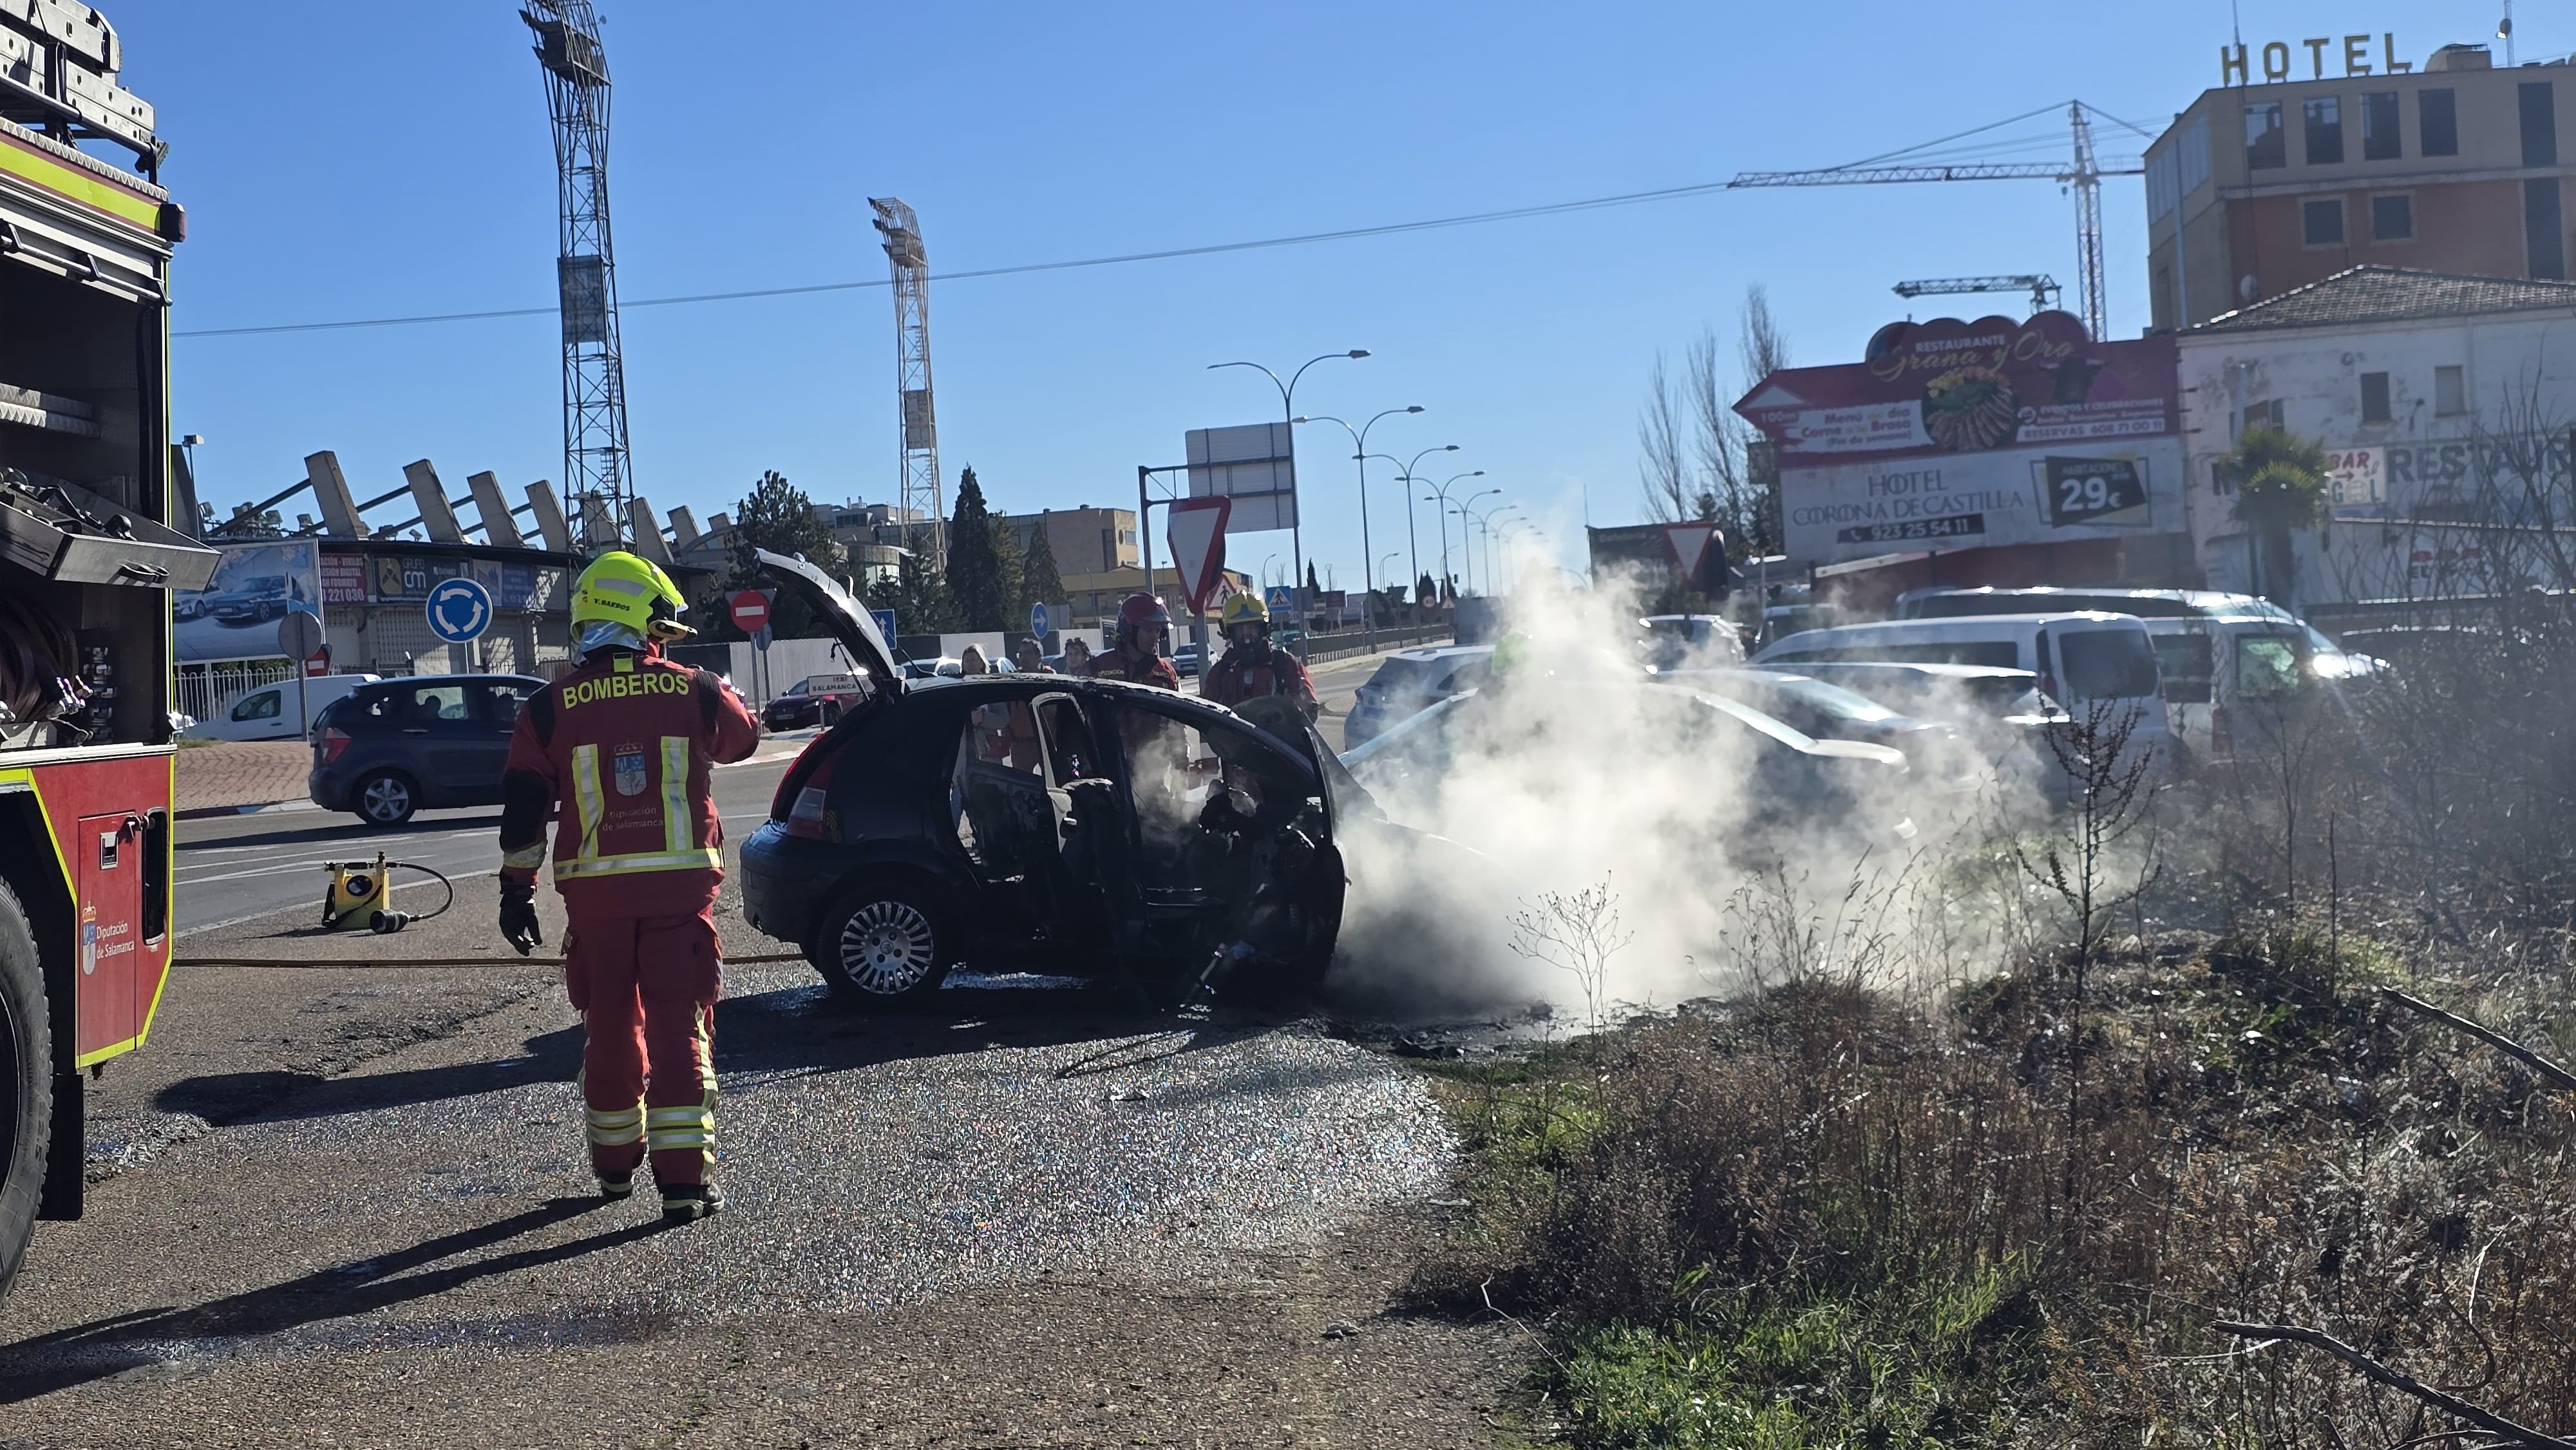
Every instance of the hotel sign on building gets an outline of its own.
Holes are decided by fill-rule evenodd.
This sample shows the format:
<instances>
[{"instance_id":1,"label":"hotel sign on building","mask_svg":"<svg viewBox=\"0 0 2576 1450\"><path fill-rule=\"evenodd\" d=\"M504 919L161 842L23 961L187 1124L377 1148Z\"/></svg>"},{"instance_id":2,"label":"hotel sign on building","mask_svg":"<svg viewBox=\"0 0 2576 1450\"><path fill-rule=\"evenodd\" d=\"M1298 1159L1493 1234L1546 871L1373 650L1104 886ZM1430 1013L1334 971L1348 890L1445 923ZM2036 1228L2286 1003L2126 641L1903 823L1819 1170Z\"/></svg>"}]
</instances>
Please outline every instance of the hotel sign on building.
<instances>
[{"instance_id":1,"label":"hotel sign on building","mask_svg":"<svg viewBox=\"0 0 2576 1450\"><path fill-rule=\"evenodd\" d=\"M2022 322L2000 317L1892 324L1874 336L1861 363L1776 371L1734 406L1776 446L1785 552L1819 564L1892 553L2123 538L2181 530L2181 454L2172 339L2094 342L2067 313L2050 311Z\"/></svg>"}]
</instances>

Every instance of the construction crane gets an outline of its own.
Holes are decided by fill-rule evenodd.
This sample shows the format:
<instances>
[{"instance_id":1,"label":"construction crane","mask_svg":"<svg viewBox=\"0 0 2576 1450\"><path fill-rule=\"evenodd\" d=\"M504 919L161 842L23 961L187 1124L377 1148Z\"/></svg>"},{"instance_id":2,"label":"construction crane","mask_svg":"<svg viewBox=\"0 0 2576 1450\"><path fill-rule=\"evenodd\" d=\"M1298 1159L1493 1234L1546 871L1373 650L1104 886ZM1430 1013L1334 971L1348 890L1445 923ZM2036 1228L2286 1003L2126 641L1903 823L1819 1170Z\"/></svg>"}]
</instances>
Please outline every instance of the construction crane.
<instances>
[{"instance_id":1,"label":"construction crane","mask_svg":"<svg viewBox=\"0 0 2576 1450\"><path fill-rule=\"evenodd\" d=\"M2032 315L2054 306L2061 286L2044 273L1963 278L1918 280L1899 282L1892 289L1897 295L1910 299L1928 295L1975 294L2020 291L2029 291Z\"/></svg>"},{"instance_id":2,"label":"construction crane","mask_svg":"<svg viewBox=\"0 0 2576 1450\"><path fill-rule=\"evenodd\" d=\"M907 516L907 543L934 573L945 571L945 529L927 320L927 263L916 214L909 205L896 198L869 199L890 265L897 338L897 371L901 432L899 451L900 504Z\"/></svg>"},{"instance_id":3,"label":"construction crane","mask_svg":"<svg viewBox=\"0 0 2576 1450\"><path fill-rule=\"evenodd\" d=\"M2065 106L2072 140L2070 163L1977 162L1927 165L1877 164L1902 158L1905 152L1839 167L1810 170L1741 173L1728 182L1729 189L2025 179L2053 180L2072 187L2076 201L2079 281L2083 320L2090 336L2101 339L2107 327L2099 182L2105 176L2144 174L2144 165L2127 163L2105 166L2097 160L2086 104L2076 100ZM1945 143L1935 142L1912 150L1919 152ZM2013 121L1976 129L1984 132Z\"/></svg>"},{"instance_id":4,"label":"construction crane","mask_svg":"<svg viewBox=\"0 0 2576 1450\"><path fill-rule=\"evenodd\" d=\"M585 551L596 553L623 546L631 529L632 485L608 195L610 79L591 0L532 0L520 16L536 35L536 50L545 78L559 171L560 237L558 271L563 363L562 377L566 485Z\"/></svg>"}]
</instances>

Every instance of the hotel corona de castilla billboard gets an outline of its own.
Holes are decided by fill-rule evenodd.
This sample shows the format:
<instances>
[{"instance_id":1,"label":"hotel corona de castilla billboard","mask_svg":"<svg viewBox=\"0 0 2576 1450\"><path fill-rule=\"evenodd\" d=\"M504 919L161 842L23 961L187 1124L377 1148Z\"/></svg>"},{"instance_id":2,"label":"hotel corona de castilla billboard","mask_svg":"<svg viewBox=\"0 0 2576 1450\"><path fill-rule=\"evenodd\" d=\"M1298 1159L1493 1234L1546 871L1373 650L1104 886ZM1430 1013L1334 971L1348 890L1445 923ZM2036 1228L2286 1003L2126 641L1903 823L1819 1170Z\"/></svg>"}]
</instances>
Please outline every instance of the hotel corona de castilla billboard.
<instances>
[{"instance_id":1,"label":"hotel corona de castilla billboard","mask_svg":"<svg viewBox=\"0 0 2576 1450\"><path fill-rule=\"evenodd\" d=\"M2170 336L2099 343L2068 313L2047 310L2023 322L2001 317L1889 324L1871 339L1862 363L1774 371L1734 407L1775 445L1786 554L1820 565L1892 553L2132 537L2183 529L2183 478L2175 347Z\"/></svg>"}]
</instances>

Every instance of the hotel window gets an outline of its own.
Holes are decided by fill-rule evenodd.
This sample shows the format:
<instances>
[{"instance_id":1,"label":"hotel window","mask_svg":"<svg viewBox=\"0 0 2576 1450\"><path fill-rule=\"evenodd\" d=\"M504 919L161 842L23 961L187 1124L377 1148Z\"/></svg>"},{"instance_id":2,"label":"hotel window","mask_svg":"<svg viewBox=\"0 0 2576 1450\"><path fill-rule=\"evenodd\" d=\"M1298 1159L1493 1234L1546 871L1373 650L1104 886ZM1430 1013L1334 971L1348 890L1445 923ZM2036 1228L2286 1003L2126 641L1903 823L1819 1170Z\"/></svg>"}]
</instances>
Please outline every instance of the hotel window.
<instances>
[{"instance_id":1,"label":"hotel window","mask_svg":"<svg viewBox=\"0 0 2576 1450\"><path fill-rule=\"evenodd\" d=\"M2323 247L2342 246L2345 241L2344 205L2341 197L2306 200L2301 205L2302 235L2303 246Z\"/></svg>"},{"instance_id":2,"label":"hotel window","mask_svg":"<svg viewBox=\"0 0 2576 1450\"><path fill-rule=\"evenodd\" d=\"M2418 92L2420 153L2425 156L2450 156L2459 154L2454 92L2447 88L2429 88Z\"/></svg>"},{"instance_id":3,"label":"hotel window","mask_svg":"<svg viewBox=\"0 0 2576 1450\"><path fill-rule=\"evenodd\" d=\"M2251 404L2244 411L2242 418L2242 430L2249 431L2259 428L2286 429L2284 404L2280 399Z\"/></svg>"},{"instance_id":4,"label":"hotel window","mask_svg":"<svg viewBox=\"0 0 2576 1450\"><path fill-rule=\"evenodd\" d=\"M2528 264L2528 276L2538 279L2565 279L2566 265L2559 177L2553 176L2527 179L2523 184Z\"/></svg>"},{"instance_id":5,"label":"hotel window","mask_svg":"<svg viewBox=\"0 0 2576 1450\"><path fill-rule=\"evenodd\" d=\"M2518 87L2522 164L2528 167L2557 165L2558 155L2554 103L2554 86L2550 81L2522 82Z\"/></svg>"},{"instance_id":6,"label":"hotel window","mask_svg":"<svg viewBox=\"0 0 2576 1450\"><path fill-rule=\"evenodd\" d=\"M2281 102L2248 103L2244 109L2248 169L2275 169L2286 165L2286 141Z\"/></svg>"},{"instance_id":7,"label":"hotel window","mask_svg":"<svg viewBox=\"0 0 2576 1450\"><path fill-rule=\"evenodd\" d=\"M2413 238L2411 194L2376 195L2370 199L2372 240L2378 242L2406 241Z\"/></svg>"},{"instance_id":8,"label":"hotel window","mask_svg":"<svg viewBox=\"0 0 2576 1450\"><path fill-rule=\"evenodd\" d=\"M2362 147L2364 160L2390 160L2402 157L2399 92L2366 92L2361 99Z\"/></svg>"},{"instance_id":9,"label":"hotel window","mask_svg":"<svg viewBox=\"0 0 2576 1450\"><path fill-rule=\"evenodd\" d=\"M2304 109L2305 160L2308 165L2339 164L2345 159L2339 97L2325 96L2305 101Z\"/></svg>"},{"instance_id":10,"label":"hotel window","mask_svg":"<svg viewBox=\"0 0 2576 1450\"><path fill-rule=\"evenodd\" d=\"M2466 412L2464 369L2461 365L2438 365L2434 371L2434 395L2435 411L2438 416L2456 416Z\"/></svg>"},{"instance_id":11,"label":"hotel window","mask_svg":"<svg viewBox=\"0 0 2576 1450\"><path fill-rule=\"evenodd\" d=\"M2390 375L2385 371L2360 374L2361 419L2365 423L2387 423L2392 419Z\"/></svg>"}]
</instances>

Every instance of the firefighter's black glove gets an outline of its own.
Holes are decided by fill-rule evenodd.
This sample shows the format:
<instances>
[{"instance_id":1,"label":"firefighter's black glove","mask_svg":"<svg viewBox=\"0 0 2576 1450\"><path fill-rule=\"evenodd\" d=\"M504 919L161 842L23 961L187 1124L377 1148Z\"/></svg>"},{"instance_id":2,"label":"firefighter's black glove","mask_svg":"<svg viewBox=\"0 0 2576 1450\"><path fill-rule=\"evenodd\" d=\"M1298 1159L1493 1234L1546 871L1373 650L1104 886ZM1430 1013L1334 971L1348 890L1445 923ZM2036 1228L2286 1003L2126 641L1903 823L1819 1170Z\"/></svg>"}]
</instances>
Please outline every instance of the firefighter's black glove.
<instances>
[{"instance_id":1,"label":"firefighter's black glove","mask_svg":"<svg viewBox=\"0 0 2576 1450\"><path fill-rule=\"evenodd\" d=\"M524 957L543 941L541 929L534 903L535 889L533 884L515 884L504 882L501 888L499 927L506 940Z\"/></svg>"}]
</instances>

